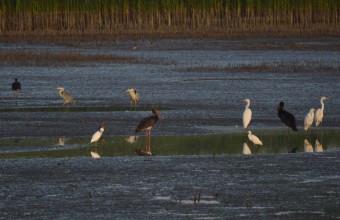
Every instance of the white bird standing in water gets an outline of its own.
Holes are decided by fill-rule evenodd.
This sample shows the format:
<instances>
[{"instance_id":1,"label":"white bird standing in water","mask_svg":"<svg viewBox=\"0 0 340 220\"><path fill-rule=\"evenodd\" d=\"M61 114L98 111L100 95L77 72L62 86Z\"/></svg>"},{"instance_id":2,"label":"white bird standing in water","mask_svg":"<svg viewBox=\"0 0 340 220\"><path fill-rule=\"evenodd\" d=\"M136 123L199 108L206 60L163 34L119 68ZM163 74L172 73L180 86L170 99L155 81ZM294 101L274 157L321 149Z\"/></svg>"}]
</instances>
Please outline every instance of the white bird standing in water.
<instances>
[{"instance_id":1,"label":"white bird standing in water","mask_svg":"<svg viewBox=\"0 0 340 220\"><path fill-rule=\"evenodd\" d=\"M248 131L248 138L252 143L253 141L254 145L263 145L261 140L256 136L251 133L251 131Z\"/></svg>"},{"instance_id":2,"label":"white bird standing in water","mask_svg":"<svg viewBox=\"0 0 340 220\"><path fill-rule=\"evenodd\" d=\"M95 142L97 145L97 141L101 138L102 134L104 131L105 126L102 124L101 124L99 128L99 131L96 131L93 135L91 139L91 140L90 144L91 143Z\"/></svg>"},{"instance_id":3,"label":"white bird standing in water","mask_svg":"<svg viewBox=\"0 0 340 220\"><path fill-rule=\"evenodd\" d=\"M125 91L128 93L129 93L130 97L131 105L134 103L135 106L138 102L139 100L139 95L136 89L132 88L129 88Z\"/></svg>"},{"instance_id":4,"label":"white bird standing in water","mask_svg":"<svg viewBox=\"0 0 340 220\"><path fill-rule=\"evenodd\" d=\"M321 106L321 108L317 109L315 113L315 126L318 127L320 123L322 123L323 116L324 110L324 103L323 101L327 99L329 98L327 98L323 96L323 98L322 96L320 100Z\"/></svg>"},{"instance_id":5,"label":"white bird standing in water","mask_svg":"<svg viewBox=\"0 0 340 220\"><path fill-rule=\"evenodd\" d=\"M312 146L306 138L304 141L304 152L313 152L313 147Z\"/></svg>"},{"instance_id":6,"label":"white bird standing in water","mask_svg":"<svg viewBox=\"0 0 340 220\"><path fill-rule=\"evenodd\" d=\"M61 98L63 98L64 102L63 106L64 105L69 104L73 104L75 106L76 104L73 96L69 93L65 91L63 87L58 87L57 89Z\"/></svg>"},{"instance_id":7,"label":"white bird standing in water","mask_svg":"<svg viewBox=\"0 0 340 220\"><path fill-rule=\"evenodd\" d=\"M317 140L316 139L315 144L314 151L317 152L323 152L323 148L322 144L319 144L321 143Z\"/></svg>"},{"instance_id":8,"label":"white bird standing in water","mask_svg":"<svg viewBox=\"0 0 340 220\"><path fill-rule=\"evenodd\" d=\"M245 111L244 109L243 116L243 127L245 130L248 126L251 120L252 116L252 112L250 108L249 109L250 104L250 100L248 99L246 99L242 101L246 102Z\"/></svg>"},{"instance_id":9,"label":"white bird standing in water","mask_svg":"<svg viewBox=\"0 0 340 220\"><path fill-rule=\"evenodd\" d=\"M251 155L252 154L250 149L246 142L244 142L243 145L243 154L246 155Z\"/></svg>"},{"instance_id":10,"label":"white bird standing in water","mask_svg":"<svg viewBox=\"0 0 340 220\"><path fill-rule=\"evenodd\" d=\"M314 108L311 108L309 112L306 115L304 119L304 130L307 131L313 123L314 118L314 114L315 110Z\"/></svg>"}]
</instances>

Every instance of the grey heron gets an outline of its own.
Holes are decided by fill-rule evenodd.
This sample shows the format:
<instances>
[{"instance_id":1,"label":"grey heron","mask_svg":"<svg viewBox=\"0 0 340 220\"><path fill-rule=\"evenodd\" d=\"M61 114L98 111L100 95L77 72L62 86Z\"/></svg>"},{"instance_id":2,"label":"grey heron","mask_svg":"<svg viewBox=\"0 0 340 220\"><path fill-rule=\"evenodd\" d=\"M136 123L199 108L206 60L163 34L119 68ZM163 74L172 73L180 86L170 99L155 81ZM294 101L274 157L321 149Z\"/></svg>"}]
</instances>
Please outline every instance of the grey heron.
<instances>
[{"instance_id":1,"label":"grey heron","mask_svg":"<svg viewBox=\"0 0 340 220\"><path fill-rule=\"evenodd\" d=\"M66 90L62 87L58 87L57 89L61 98L63 98L64 102L64 104L62 105L71 104L76 105L74 98L69 92L65 91Z\"/></svg>"},{"instance_id":2,"label":"grey heron","mask_svg":"<svg viewBox=\"0 0 340 220\"><path fill-rule=\"evenodd\" d=\"M135 88L129 88L125 91L128 93L129 93L130 97L131 105L134 103L135 106L138 102L139 100L139 94Z\"/></svg>"}]
</instances>

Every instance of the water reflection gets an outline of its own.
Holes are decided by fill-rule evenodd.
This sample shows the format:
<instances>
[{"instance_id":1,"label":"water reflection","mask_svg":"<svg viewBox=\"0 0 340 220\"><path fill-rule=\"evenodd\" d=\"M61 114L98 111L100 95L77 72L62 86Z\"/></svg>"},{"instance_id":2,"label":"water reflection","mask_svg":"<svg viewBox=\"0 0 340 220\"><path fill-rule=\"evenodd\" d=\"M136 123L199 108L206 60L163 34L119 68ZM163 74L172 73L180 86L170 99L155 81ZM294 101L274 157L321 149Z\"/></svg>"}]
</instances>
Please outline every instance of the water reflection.
<instances>
[{"instance_id":1,"label":"water reflection","mask_svg":"<svg viewBox=\"0 0 340 220\"><path fill-rule=\"evenodd\" d=\"M245 141L243 144L243 151L242 151L244 155L251 155L251 151L249 147Z\"/></svg>"},{"instance_id":2,"label":"water reflection","mask_svg":"<svg viewBox=\"0 0 340 220\"><path fill-rule=\"evenodd\" d=\"M313 147L312 146L306 138L304 141L304 152L313 152Z\"/></svg>"},{"instance_id":3,"label":"water reflection","mask_svg":"<svg viewBox=\"0 0 340 220\"><path fill-rule=\"evenodd\" d=\"M91 151L90 153L91 153L92 158L98 159L99 157L100 159L100 155L96 152Z\"/></svg>"},{"instance_id":4,"label":"water reflection","mask_svg":"<svg viewBox=\"0 0 340 220\"><path fill-rule=\"evenodd\" d=\"M340 129L321 129L318 131L314 131L306 139L306 135L303 131L290 134L288 140L284 130L256 130L256 135L264 142L263 146L253 147L248 144L252 143L248 139L247 134L242 131L234 133L207 135L156 136L152 139L153 151L153 155L163 155L167 156L176 155L207 155L230 154L270 154L294 152L320 152L330 150L336 148L340 149L340 138L339 133ZM90 152L94 152L102 157L125 156L137 156L134 149L144 147L145 140L145 136L140 136L138 139L134 136L107 136L103 142L97 147L90 144L87 137L66 137L67 144L60 146L55 145L59 138L23 138L18 142L13 142L13 138L4 139L0 139L0 158L13 158L58 157L87 157L92 156ZM311 143L315 143L314 148Z\"/></svg>"},{"instance_id":5,"label":"water reflection","mask_svg":"<svg viewBox=\"0 0 340 220\"><path fill-rule=\"evenodd\" d=\"M314 151L317 152L323 152L323 147L321 143L317 140L315 142L315 147Z\"/></svg>"},{"instance_id":6,"label":"water reflection","mask_svg":"<svg viewBox=\"0 0 340 220\"><path fill-rule=\"evenodd\" d=\"M138 136L129 136L125 138L126 141L131 144L134 143L138 140Z\"/></svg>"}]
</instances>

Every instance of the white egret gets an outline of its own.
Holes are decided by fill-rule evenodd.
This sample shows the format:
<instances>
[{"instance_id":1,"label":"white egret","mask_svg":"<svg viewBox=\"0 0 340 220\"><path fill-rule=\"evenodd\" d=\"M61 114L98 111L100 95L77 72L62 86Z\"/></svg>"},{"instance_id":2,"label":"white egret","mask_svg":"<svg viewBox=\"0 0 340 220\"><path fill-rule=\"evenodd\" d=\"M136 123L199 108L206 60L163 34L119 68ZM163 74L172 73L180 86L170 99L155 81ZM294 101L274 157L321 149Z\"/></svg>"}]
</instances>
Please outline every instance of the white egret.
<instances>
[{"instance_id":1,"label":"white egret","mask_svg":"<svg viewBox=\"0 0 340 220\"><path fill-rule=\"evenodd\" d=\"M91 142L89 143L94 143L94 141L97 145L97 141L101 138L102 134L104 131L105 126L102 124L101 124L99 128L99 131L96 131L93 135L91 139Z\"/></svg>"},{"instance_id":2,"label":"white egret","mask_svg":"<svg viewBox=\"0 0 340 220\"><path fill-rule=\"evenodd\" d=\"M100 159L100 155L96 152L91 151L91 154L92 158L98 159L99 157Z\"/></svg>"},{"instance_id":3,"label":"white egret","mask_svg":"<svg viewBox=\"0 0 340 220\"><path fill-rule=\"evenodd\" d=\"M306 115L304 119L304 130L307 131L313 123L314 118L314 114L315 110L314 108L311 108L309 112Z\"/></svg>"},{"instance_id":4,"label":"white egret","mask_svg":"<svg viewBox=\"0 0 340 220\"><path fill-rule=\"evenodd\" d=\"M250 108L249 109L250 104L250 100L248 99L246 99L242 101L246 102L245 111L244 109L243 116L243 127L245 130L248 126L251 120L252 116L252 112Z\"/></svg>"},{"instance_id":5,"label":"white egret","mask_svg":"<svg viewBox=\"0 0 340 220\"><path fill-rule=\"evenodd\" d=\"M254 145L263 145L261 140L256 136L251 133L251 131L248 131L248 138L252 143L253 141Z\"/></svg>"},{"instance_id":6,"label":"white egret","mask_svg":"<svg viewBox=\"0 0 340 220\"><path fill-rule=\"evenodd\" d=\"M135 88L129 88L125 91L128 93L129 93L130 97L131 105L134 103L135 106L138 102L139 100L139 94Z\"/></svg>"},{"instance_id":7,"label":"white egret","mask_svg":"<svg viewBox=\"0 0 340 220\"><path fill-rule=\"evenodd\" d=\"M329 98L322 96L324 97L321 97L320 102L321 104L321 108L317 109L315 113L315 126L318 127L321 122L322 124L324 109L324 103L323 101Z\"/></svg>"},{"instance_id":8,"label":"white egret","mask_svg":"<svg viewBox=\"0 0 340 220\"><path fill-rule=\"evenodd\" d=\"M321 143L317 140L315 142L315 146L314 151L317 152L323 152L323 147Z\"/></svg>"},{"instance_id":9,"label":"white egret","mask_svg":"<svg viewBox=\"0 0 340 220\"><path fill-rule=\"evenodd\" d=\"M63 98L64 102L64 104L62 105L71 104L76 105L74 98L70 93L66 92L64 88L62 87L58 87L57 89L61 98Z\"/></svg>"},{"instance_id":10,"label":"white egret","mask_svg":"<svg viewBox=\"0 0 340 220\"><path fill-rule=\"evenodd\" d=\"M242 151L244 155L251 155L252 154L250 149L246 142L244 142L243 145L243 151Z\"/></svg>"},{"instance_id":11,"label":"white egret","mask_svg":"<svg viewBox=\"0 0 340 220\"><path fill-rule=\"evenodd\" d=\"M312 146L306 138L304 141L304 152L313 152L313 147Z\"/></svg>"},{"instance_id":12,"label":"white egret","mask_svg":"<svg viewBox=\"0 0 340 220\"><path fill-rule=\"evenodd\" d=\"M145 130L146 132L147 139L146 144L146 152L145 152L140 149L136 149L136 153L143 156L150 156L152 155L151 150L151 130L153 126L157 123L160 115L160 112L154 107L153 106L152 111L153 115L145 118L141 120L135 131L137 137L137 133L138 133Z\"/></svg>"}]
</instances>

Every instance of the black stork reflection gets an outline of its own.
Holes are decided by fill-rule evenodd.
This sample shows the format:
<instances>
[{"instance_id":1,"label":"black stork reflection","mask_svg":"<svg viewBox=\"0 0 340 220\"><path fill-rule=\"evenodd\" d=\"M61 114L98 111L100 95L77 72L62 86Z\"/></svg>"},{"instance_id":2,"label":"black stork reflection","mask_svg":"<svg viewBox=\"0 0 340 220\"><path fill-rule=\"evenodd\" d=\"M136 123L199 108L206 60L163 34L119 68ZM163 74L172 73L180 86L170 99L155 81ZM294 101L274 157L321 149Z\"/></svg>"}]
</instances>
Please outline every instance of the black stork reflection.
<instances>
[{"instance_id":1,"label":"black stork reflection","mask_svg":"<svg viewBox=\"0 0 340 220\"><path fill-rule=\"evenodd\" d=\"M295 119L294 115L284 110L283 111L284 106L284 102L280 102L278 107L277 108L277 113L282 122L287 126L291 128L292 128L293 131L297 131Z\"/></svg>"},{"instance_id":2,"label":"black stork reflection","mask_svg":"<svg viewBox=\"0 0 340 220\"><path fill-rule=\"evenodd\" d=\"M152 155L151 150L151 130L153 126L157 123L160 115L160 113L153 105L152 111L153 115L145 118L140 122L135 131L136 133L136 135L140 132L145 130L146 132L146 151L142 151L141 149L135 149L135 150L138 155L145 156L150 156Z\"/></svg>"}]
</instances>

